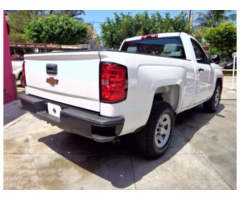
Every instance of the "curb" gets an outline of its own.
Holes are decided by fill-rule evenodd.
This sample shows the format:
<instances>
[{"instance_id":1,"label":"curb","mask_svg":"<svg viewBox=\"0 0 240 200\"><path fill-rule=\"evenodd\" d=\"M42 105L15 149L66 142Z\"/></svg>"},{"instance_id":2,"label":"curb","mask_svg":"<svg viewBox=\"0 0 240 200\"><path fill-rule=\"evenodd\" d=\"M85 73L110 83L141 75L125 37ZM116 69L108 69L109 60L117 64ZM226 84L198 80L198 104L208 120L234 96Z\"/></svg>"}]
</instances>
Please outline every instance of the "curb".
<instances>
[{"instance_id":1,"label":"curb","mask_svg":"<svg viewBox=\"0 0 240 200\"><path fill-rule=\"evenodd\" d=\"M12 121L6 125L4 126L4 130L5 129L11 126L19 121L21 121L24 117L25 119L25 116L29 113L25 113L25 114L16 119Z\"/></svg>"}]
</instances>

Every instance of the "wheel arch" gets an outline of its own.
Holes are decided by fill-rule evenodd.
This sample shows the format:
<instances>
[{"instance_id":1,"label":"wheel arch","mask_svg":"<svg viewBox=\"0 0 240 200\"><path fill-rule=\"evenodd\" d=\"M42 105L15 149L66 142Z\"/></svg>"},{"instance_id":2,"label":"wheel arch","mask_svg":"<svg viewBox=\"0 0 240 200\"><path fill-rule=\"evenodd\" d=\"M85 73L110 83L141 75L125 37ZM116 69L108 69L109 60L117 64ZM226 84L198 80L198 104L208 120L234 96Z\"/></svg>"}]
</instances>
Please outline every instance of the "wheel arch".
<instances>
[{"instance_id":1,"label":"wheel arch","mask_svg":"<svg viewBox=\"0 0 240 200\"><path fill-rule=\"evenodd\" d=\"M217 83L218 84L219 83L222 89L223 85L223 81L222 78L217 78L216 84Z\"/></svg>"},{"instance_id":2,"label":"wheel arch","mask_svg":"<svg viewBox=\"0 0 240 200\"><path fill-rule=\"evenodd\" d=\"M175 113L178 109L180 100L180 85L169 85L167 86L162 86L157 88L154 94L153 101L159 100L160 101L166 102L166 103L170 104L170 105Z\"/></svg>"}]
</instances>

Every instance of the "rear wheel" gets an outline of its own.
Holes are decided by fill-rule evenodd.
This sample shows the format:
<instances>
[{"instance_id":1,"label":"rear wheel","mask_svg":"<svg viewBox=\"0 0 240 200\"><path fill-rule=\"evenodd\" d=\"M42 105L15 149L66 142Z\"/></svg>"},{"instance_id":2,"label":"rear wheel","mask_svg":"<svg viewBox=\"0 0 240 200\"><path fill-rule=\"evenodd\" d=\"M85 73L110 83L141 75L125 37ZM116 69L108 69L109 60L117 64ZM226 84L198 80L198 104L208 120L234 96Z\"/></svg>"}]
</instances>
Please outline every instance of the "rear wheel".
<instances>
[{"instance_id":1,"label":"rear wheel","mask_svg":"<svg viewBox=\"0 0 240 200\"><path fill-rule=\"evenodd\" d=\"M139 151L142 154L146 157L152 159L160 157L167 149L171 141L175 124L174 112L171 107L168 103L164 102L154 101L150 116L146 125L140 132L136 133L135 138L136 143Z\"/></svg>"},{"instance_id":2,"label":"rear wheel","mask_svg":"<svg viewBox=\"0 0 240 200\"><path fill-rule=\"evenodd\" d=\"M212 112L210 113L216 112L219 105L219 104L221 97L221 91L222 89L220 84L218 83L217 83L214 93L210 99L208 101L204 102L204 109L208 112Z\"/></svg>"}]
</instances>

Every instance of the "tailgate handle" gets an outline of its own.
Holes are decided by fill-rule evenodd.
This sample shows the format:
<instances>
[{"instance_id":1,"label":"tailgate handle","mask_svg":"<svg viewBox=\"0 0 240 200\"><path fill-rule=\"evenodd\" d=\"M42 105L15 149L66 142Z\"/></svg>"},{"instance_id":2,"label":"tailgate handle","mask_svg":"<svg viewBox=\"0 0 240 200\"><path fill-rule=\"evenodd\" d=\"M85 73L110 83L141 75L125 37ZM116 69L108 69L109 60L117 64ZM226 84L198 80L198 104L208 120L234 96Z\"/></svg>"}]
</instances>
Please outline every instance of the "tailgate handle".
<instances>
[{"instance_id":1,"label":"tailgate handle","mask_svg":"<svg viewBox=\"0 0 240 200\"><path fill-rule=\"evenodd\" d=\"M57 75L57 65L55 64L47 64L46 67L46 73L49 74Z\"/></svg>"}]
</instances>

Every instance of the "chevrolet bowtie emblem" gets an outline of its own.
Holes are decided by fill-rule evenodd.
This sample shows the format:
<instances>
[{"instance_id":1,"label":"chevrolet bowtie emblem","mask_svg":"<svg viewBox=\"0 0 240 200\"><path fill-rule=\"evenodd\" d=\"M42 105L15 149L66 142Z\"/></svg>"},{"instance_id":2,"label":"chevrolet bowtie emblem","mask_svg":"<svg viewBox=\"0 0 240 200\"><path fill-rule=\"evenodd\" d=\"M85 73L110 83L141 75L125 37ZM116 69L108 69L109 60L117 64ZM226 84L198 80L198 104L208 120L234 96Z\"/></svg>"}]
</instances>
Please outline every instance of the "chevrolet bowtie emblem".
<instances>
[{"instance_id":1,"label":"chevrolet bowtie emblem","mask_svg":"<svg viewBox=\"0 0 240 200\"><path fill-rule=\"evenodd\" d=\"M51 78L47 78L46 81L46 82L52 84L50 85L54 86L54 84L58 84L58 80L53 78L54 77L49 77Z\"/></svg>"}]
</instances>

